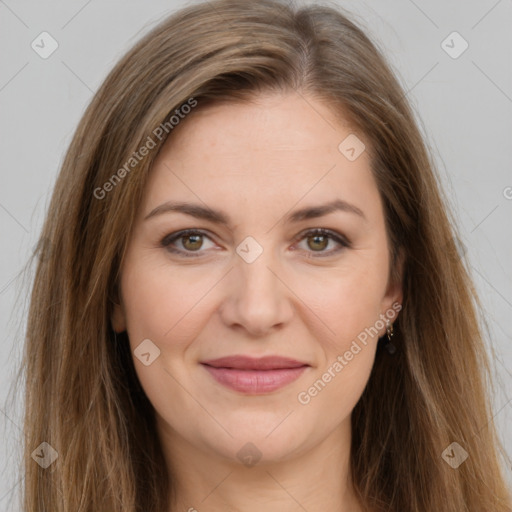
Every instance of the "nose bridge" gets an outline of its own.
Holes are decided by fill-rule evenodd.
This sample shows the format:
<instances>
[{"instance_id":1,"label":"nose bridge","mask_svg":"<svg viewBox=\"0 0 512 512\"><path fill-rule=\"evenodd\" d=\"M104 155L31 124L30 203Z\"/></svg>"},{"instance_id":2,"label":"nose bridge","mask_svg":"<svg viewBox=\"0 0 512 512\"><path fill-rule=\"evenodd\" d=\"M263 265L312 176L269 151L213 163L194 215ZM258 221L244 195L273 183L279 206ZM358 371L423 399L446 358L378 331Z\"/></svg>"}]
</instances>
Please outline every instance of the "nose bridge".
<instances>
[{"instance_id":1,"label":"nose bridge","mask_svg":"<svg viewBox=\"0 0 512 512\"><path fill-rule=\"evenodd\" d=\"M258 242L255 238L248 236L238 245L236 251L238 256L236 266L237 279L240 280L240 292L244 295L248 292L249 297L256 299L275 300L278 292L276 288L276 275L270 269L276 266L275 261L274 252L270 244L270 236L263 241Z\"/></svg>"},{"instance_id":2,"label":"nose bridge","mask_svg":"<svg viewBox=\"0 0 512 512\"><path fill-rule=\"evenodd\" d=\"M234 271L232 275L233 282L232 295L229 299L228 315L224 318L229 322L242 325L249 331L253 333L264 333L277 324L285 322L288 317L290 307L286 305L286 289L280 281L279 272L274 250L270 246L269 237L265 240L269 243L259 242L252 237L247 237L236 248L237 255Z\"/></svg>"}]
</instances>

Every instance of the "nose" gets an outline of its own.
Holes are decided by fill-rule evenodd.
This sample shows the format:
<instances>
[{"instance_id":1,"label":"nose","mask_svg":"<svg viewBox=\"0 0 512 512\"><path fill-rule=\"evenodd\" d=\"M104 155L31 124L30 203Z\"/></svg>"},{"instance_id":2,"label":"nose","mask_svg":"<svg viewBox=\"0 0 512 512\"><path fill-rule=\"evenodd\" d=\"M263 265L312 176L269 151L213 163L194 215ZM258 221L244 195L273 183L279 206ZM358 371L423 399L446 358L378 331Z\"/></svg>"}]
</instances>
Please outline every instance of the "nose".
<instances>
[{"instance_id":1,"label":"nose","mask_svg":"<svg viewBox=\"0 0 512 512\"><path fill-rule=\"evenodd\" d=\"M226 296L220 311L223 322L231 328L243 329L253 336L260 337L279 329L288 323L294 312L290 298L294 295L287 286L282 271L276 261L271 258L271 250L266 250L254 261L249 263L237 255L234 264L235 268L229 273L229 285L226 290Z\"/></svg>"}]
</instances>

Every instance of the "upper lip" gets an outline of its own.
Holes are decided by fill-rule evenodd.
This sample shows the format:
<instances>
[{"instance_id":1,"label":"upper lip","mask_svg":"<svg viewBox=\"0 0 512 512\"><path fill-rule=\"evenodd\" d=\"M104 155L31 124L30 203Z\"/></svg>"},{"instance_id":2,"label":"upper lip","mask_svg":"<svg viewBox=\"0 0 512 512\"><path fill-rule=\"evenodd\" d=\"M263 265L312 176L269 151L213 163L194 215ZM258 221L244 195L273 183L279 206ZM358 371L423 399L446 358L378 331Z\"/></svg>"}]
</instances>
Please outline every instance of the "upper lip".
<instances>
[{"instance_id":1,"label":"upper lip","mask_svg":"<svg viewBox=\"0 0 512 512\"><path fill-rule=\"evenodd\" d=\"M203 361L200 363L210 366L220 368L228 368L244 370L265 370L282 369L297 368L310 365L306 363L285 357L275 356L268 356L257 358L241 355L235 355L209 360Z\"/></svg>"}]
</instances>

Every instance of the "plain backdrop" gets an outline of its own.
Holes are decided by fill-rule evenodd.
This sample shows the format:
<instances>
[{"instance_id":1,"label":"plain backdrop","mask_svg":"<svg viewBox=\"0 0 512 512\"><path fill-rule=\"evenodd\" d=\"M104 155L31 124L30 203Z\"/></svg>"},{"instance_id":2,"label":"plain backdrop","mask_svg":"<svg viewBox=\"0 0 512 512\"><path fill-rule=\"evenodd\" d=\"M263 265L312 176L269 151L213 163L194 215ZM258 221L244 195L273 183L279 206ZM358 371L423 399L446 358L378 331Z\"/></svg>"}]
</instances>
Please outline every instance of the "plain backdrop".
<instances>
[{"instance_id":1,"label":"plain backdrop","mask_svg":"<svg viewBox=\"0 0 512 512\"><path fill-rule=\"evenodd\" d=\"M385 52L412 102L437 165L461 232L461 245L483 303L491 341L496 351L494 370L498 383L493 402L494 415L508 454L512 456L512 229L512 17L512 0L447 1L393 0L339 1L334 3L346 8ZM40 3L34 0L0 0L0 42L2 47L0 73L1 136L0 141L0 225L1 247L0 284L0 385L1 453L0 510L20 510L15 498L22 479L19 469L22 403L18 395L12 402L7 400L21 355L28 291L20 273L34 247L63 157L75 128L92 96L116 61L144 34L165 16L187 4L181 1L52 0ZM46 52L57 43L57 49L45 59L30 46L44 36Z\"/></svg>"}]
</instances>

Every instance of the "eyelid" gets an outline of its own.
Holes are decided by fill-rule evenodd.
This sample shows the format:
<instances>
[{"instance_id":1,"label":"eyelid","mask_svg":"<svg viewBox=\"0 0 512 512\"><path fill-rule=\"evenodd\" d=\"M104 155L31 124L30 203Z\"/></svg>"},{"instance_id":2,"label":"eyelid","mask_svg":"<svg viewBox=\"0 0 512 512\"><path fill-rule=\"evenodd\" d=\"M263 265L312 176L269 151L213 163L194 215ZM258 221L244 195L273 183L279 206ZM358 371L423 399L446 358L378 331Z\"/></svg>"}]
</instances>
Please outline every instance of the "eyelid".
<instances>
[{"instance_id":1,"label":"eyelid","mask_svg":"<svg viewBox=\"0 0 512 512\"><path fill-rule=\"evenodd\" d=\"M204 251L184 251L180 249L171 248L171 243L184 237L188 235L200 235L204 237L208 238L213 241L211 236L203 230L190 228L168 234L161 240L160 245L167 250L172 253L182 255L185 257L197 257L201 255Z\"/></svg>"},{"instance_id":2,"label":"eyelid","mask_svg":"<svg viewBox=\"0 0 512 512\"><path fill-rule=\"evenodd\" d=\"M326 236L331 240L339 244L341 247L337 249L328 251L306 251L311 257L327 257L338 253L342 250L351 247L351 242L347 237L336 231L325 228L308 228L297 235L294 239L294 244L310 236ZM211 236L205 230L190 228L168 234L161 240L160 245L167 250L172 253L180 255L186 258L194 257L198 257L206 251L186 251L179 249L171 248L171 243L188 235L200 235L213 241Z\"/></svg>"},{"instance_id":3,"label":"eyelid","mask_svg":"<svg viewBox=\"0 0 512 512\"><path fill-rule=\"evenodd\" d=\"M308 228L297 235L293 242L301 241L309 236L313 236L317 235L322 236L327 236L331 240L339 244L342 247L328 251L307 251L309 256L316 257L326 257L334 255L345 249L350 248L352 245L349 239L345 235L333 230L325 228Z\"/></svg>"}]
</instances>

